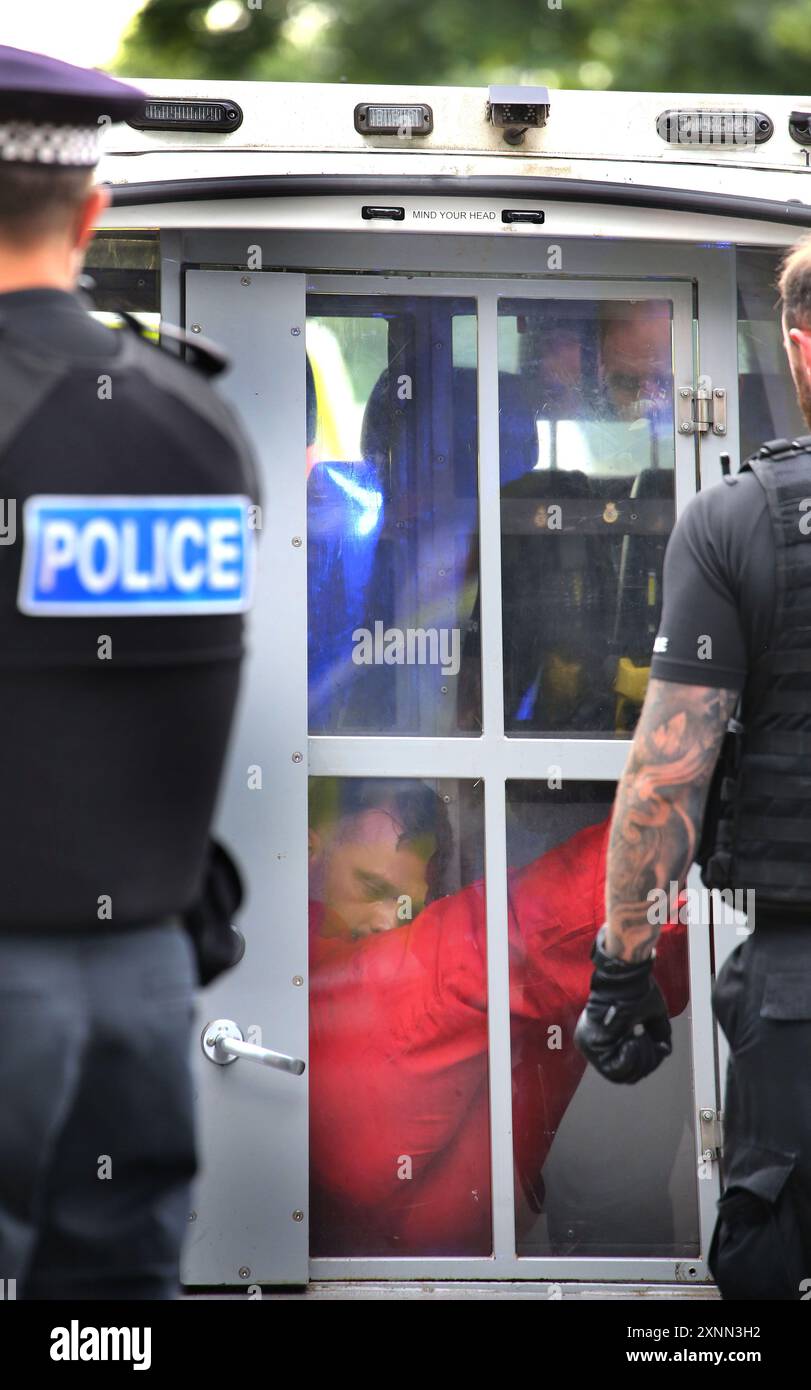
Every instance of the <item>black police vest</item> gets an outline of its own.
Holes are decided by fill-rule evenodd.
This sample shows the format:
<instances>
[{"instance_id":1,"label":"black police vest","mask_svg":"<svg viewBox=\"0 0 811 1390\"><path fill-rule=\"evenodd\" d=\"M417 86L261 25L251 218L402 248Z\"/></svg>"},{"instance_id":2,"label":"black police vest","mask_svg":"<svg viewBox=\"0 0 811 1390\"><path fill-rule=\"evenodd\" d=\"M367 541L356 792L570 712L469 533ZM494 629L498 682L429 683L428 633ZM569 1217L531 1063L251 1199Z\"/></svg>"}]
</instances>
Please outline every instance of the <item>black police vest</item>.
<instances>
[{"instance_id":1,"label":"black police vest","mask_svg":"<svg viewBox=\"0 0 811 1390\"><path fill-rule=\"evenodd\" d=\"M209 837L238 690L243 646L243 611L158 612L145 606L124 612L50 611L38 585L42 572L53 589L48 567L35 563L30 592L25 581L29 554L42 556L50 502L67 512L87 501L90 511L99 514L106 499L136 502L147 534L151 507L203 501L218 516L229 499L257 497L252 453L226 404L197 373L178 359L124 331L94 345L76 309L76 349L49 344L49 324L64 330L64 321L46 298L34 326L0 302L0 497L16 501L16 533L0 538L0 932L90 931L137 927L184 913L197 899L208 860ZM151 560L139 552L132 568L148 573ZM188 567L196 552L188 542L182 553Z\"/></svg>"},{"instance_id":2,"label":"black police vest","mask_svg":"<svg viewBox=\"0 0 811 1390\"><path fill-rule=\"evenodd\" d=\"M731 720L709 796L699 860L704 884L711 888L754 889L762 905L811 906L811 595L811 435L768 442L742 465L741 471L752 471L765 491L772 527L776 559L776 601L770 645L751 668L735 719Z\"/></svg>"}]
</instances>

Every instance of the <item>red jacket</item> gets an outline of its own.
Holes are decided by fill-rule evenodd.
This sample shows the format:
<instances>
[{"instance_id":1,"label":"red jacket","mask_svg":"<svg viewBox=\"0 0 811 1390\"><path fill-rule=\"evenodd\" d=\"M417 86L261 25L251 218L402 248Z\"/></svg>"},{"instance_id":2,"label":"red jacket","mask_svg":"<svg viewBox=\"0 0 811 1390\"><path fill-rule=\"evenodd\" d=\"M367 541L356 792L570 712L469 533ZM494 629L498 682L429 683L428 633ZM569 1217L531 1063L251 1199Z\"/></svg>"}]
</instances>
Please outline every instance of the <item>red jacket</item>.
<instances>
[{"instance_id":1,"label":"red jacket","mask_svg":"<svg viewBox=\"0 0 811 1390\"><path fill-rule=\"evenodd\" d=\"M486 963L484 886L480 881L427 907L410 925L356 941L320 937L321 904L311 904L310 967L310 1020L311 1249L314 1256L419 1254L486 1255L491 1251L491 1221ZM586 1066L572 1042L573 1029L588 994L593 939L605 916L605 863L609 821L586 829L509 877L508 921L516 1183L531 1195L539 1192L540 1173L553 1139ZM662 928L655 971L673 1017L687 1005L688 986L686 928L676 923Z\"/></svg>"}]
</instances>

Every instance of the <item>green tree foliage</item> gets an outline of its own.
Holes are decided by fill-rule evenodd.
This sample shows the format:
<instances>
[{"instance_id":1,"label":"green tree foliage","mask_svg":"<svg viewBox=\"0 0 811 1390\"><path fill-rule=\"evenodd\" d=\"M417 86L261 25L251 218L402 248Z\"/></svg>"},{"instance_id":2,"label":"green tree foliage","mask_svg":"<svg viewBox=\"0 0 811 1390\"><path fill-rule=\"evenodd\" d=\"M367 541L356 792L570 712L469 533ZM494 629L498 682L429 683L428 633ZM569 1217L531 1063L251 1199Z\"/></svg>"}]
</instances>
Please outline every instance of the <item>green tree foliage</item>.
<instances>
[{"instance_id":1,"label":"green tree foliage","mask_svg":"<svg viewBox=\"0 0 811 1390\"><path fill-rule=\"evenodd\" d=\"M602 0L380 0L226 0L231 9L218 8L219 19L236 18L231 28L211 30L213 0L150 0L118 57L117 70L133 76L478 85L498 81L547 82L550 86L642 90L804 94L811 85L811 0L620 0L614 5Z\"/></svg>"}]
</instances>

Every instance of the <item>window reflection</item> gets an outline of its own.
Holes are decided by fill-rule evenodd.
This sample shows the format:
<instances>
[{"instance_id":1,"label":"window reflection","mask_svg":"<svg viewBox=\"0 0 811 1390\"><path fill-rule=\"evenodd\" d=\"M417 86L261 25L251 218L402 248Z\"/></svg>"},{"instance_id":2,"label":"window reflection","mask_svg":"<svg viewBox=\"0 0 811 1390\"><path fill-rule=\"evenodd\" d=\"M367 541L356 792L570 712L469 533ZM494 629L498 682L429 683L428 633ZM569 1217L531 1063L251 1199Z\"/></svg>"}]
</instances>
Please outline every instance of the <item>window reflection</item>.
<instances>
[{"instance_id":1,"label":"window reflection","mask_svg":"<svg viewBox=\"0 0 811 1390\"><path fill-rule=\"evenodd\" d=\"M492 1248L489 1118L487 990L482 783L470 781L423 782L415 779L313 778L310 785L310 1097L312 1254L321 1256L488 1255ZM604 876L611 789L603 784L540 794L535 784L511 783L508 808L509 919L490 928L509 935L516 1194L520 1253L603 1248L609 1253L687 1251L694 1231L695 1157L683 1131L690 1109L689 1036L678 1032L675 1056L628 1099L590 1073L572 1043L574 1025L588 994L593 939L604 917ZM687 989L685 927L664 928L656 971L674 1017L685 1009ZM595 1125L614 1161L607 1175L592 1155Z\"/></svg>"},{"instance_id":2,"label":"window reflection","mask_svg":"<svg viewBox=\"0 0 811 1390\"><path fill-rule=\"evenodd\" d=\"M463 667L476 659L462 650L476 588L476 573L470 570L471 546L477 532L477 382L474 302L455 298L312 295L308 298L307 351L308 441L309 720L311 733L457 734L457 685ZM468 713L474 727L481 727L476 701ZM458 323L473 324L473 332L458 329Z\"/></svg>"},{"instance_id":3,"label":"window reflection","mask_svg":"<svg viewBox=\"0 0 811 1390\"><path fill-rule=\"evenodd\" d=\"M662 558L674 515L674 441L671 306L669 301L581 301L499 300L499 379L505 728L508 733L618 734L626 737L636 721L647 683L650 653L660 616ZM460 690L461 723L471 723L479 702L478 662L471 662ZM467 642L470 655L479 655L478 603Z\"/></svg>"},{"instance_id":4,"label":"window reflection","mask_svg":"<svg viewBox=\"0 0 811 1390\"><path fill-rule=\"evenodd\" d=\"M482 783L378 779L313 778L310 782L310 1124L311 1250L314 1255L490 1254L491 1232L486 955L482 878L462 887L462 840L470 863L483 864Z\"/></svg>"},{"instance_id":5,"label":"window reflection","mask_svg":"<svg viewBox=\"0 0 811 1390\"><path fill-rule=\"evenodd\" d=\"M769 439L794 437L806 433L783 347L776 279L783 252L774 249L738 248L736 252L738 283L738 367L741 458L745 458Z\"/></svg>"},{"instance_id":6,"label":"window reflection","mask_svg":"<svg viewBox=\"0 0 811 1390\"><path fill-rule=\"evenodd\" d=\"M511 910L516 921L533 925L520 931L511 955L511 1031L518 1252L523 1255L682 1255L698 1253L696 1154L694 1150L686 927L678 923L663 927L654 970L673 1020L674 1054L649 1078L635 1087L613 1086L588 1067L572 1042L573 1030L589 986L591 936L604 919L605 849L614 788L604 783L549 787L547 783L507 782L507 838L509 863L515 865L510 884Z\"/></svg>"},{"instance_id":7,"label":"window reflection","mask_svg":"<svg viewBox=\"0 0 811 1390\"><path fill-rule=\"evenodd\" d=\"M85 259L83 280L94 317L113 328L121 329L120 313L126 311L139 321L145 336L157 342L160 334L160 243L158 232L113 231L96 234L90 242Z\"/></svg>"}]
</instances>

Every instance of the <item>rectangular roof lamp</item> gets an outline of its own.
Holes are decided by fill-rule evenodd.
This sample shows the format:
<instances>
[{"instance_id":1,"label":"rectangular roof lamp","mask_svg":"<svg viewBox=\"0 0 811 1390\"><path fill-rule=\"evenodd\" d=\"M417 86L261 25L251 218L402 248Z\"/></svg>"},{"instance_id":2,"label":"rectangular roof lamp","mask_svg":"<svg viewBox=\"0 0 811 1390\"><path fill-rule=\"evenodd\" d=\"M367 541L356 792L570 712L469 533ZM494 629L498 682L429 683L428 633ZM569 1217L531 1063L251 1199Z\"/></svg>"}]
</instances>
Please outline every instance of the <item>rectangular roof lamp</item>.
<instances>
[{"instance_id":1,"label":"rectangular roof lamp","mask_svg":"<svg viewBox=\"0 0 811 1390\"><path fill-rule=\"evenodd\" d=\"M150 98L145 102L141 111L129 119L128 124L135 129L146 130L194 131L230 133L239 128L243 120L243 111L237 103L229 100Z\"/></svg>"},{"instance_id":2,"label":"rectangular roof lamp","mask_svg":"<svg viewBox=\"0 0 811 1390\"><path fill-rule=\"evenodd\" d=\"M770 139L774 131L774 124L769 116L758 111L694 109L672 109L661 112L656 122L657 134L668 144L678 146L728 147L751 148Z\"/></svg>"}]
</instances>

